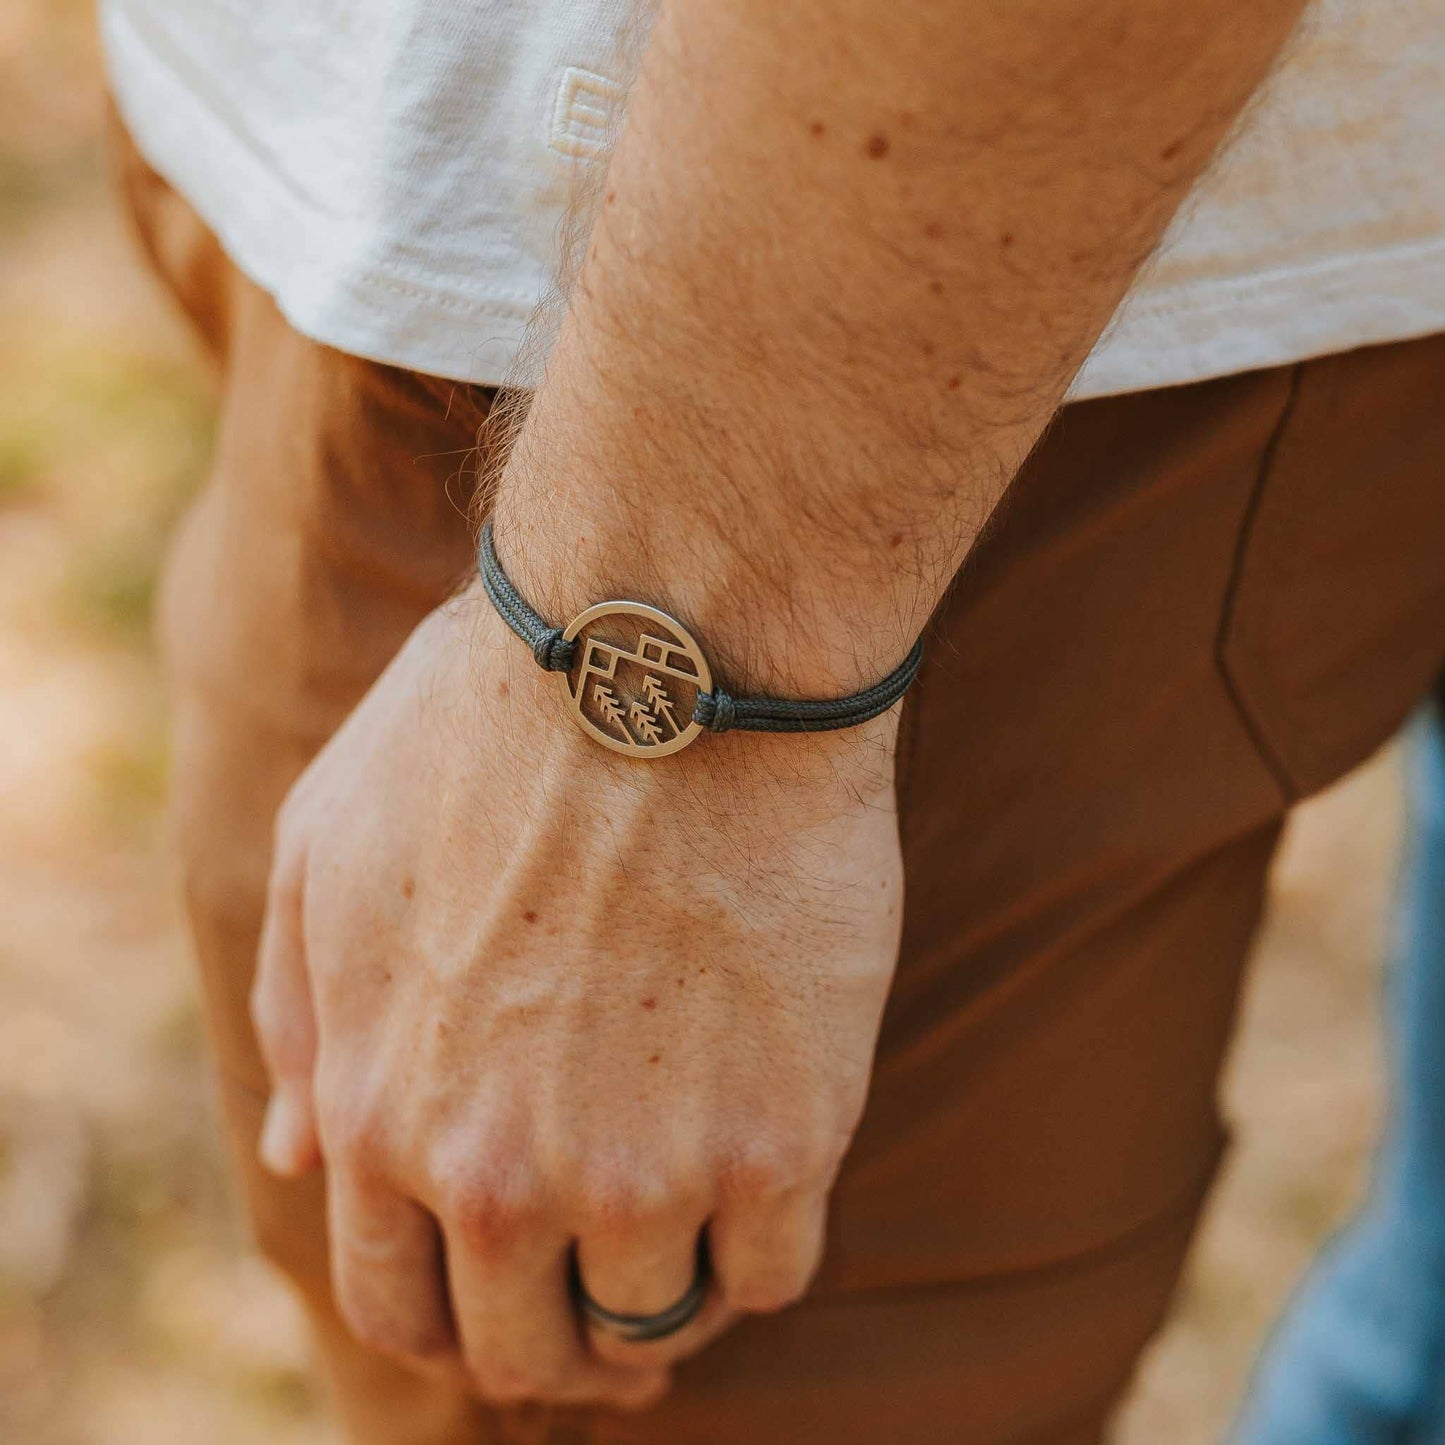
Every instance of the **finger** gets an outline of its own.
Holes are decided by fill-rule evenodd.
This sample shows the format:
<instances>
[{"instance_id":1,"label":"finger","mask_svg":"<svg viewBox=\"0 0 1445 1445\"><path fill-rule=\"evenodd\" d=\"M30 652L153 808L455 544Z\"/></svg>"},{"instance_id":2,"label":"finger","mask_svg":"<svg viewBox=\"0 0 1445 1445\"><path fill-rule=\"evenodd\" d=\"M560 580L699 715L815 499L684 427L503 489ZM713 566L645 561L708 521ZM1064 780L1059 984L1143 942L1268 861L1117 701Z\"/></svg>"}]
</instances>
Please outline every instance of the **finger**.
<instances>
[{"instance_id":1,"label":"finger","mask_svg":"<svg viewBox=\"0 0 1445 1445\"><path fill-rule=\"evenodd\" d=\"M318 1166L320 1161L312 1101L309 1086L299 1081L286 1080L275 1085L267 1105L258 1144L259 1158L270 1172L282 1178L300 1178Z\"/></svg>"},{"instance_id":2,"label":"finger","mask_svg":"<svg viewBox=\"0 0 1445 1445\"><path fill-rule=\"evenodd\" d=\"M827 1202L825 1193L800 1188L760 1203L733 1202L721 1208L710 1225L710 1244L714 1271L720 1295L733 1310L748 1312L770 1313L796 1302L806 1291L823 1255Z\"/></svg>"},{"instance_id":3,"label":"finger","mask_svg":"<svg viewBox=\"0 0 1445 1445\"><path fill-rule=\"evenodd\" d=\"M268 1170L285 1177L301 1176L321 1162L312 1089L317 1034L302 933L303 864L277 867L271 883L251 999L251 1011L262 1055L271 1079L272 1091L261 1133L259 1153Z\"/></svg>"},{"instance_id":4,"label":"finger","mask_svg":"<svg viewBox=\"0 0 1445 1445\"><path fill-rule=\"evenodd\" d=\"M350 1169L332 1169L327 1180L333 1287L338 1311L357 1340L369 1347L418 1362L430 1362L454 1353L456 1344L446 1291L440 1232L432 1216L419 1205L390 1190L359 1180Z\"/></svg>"},{"instance_id":5,"label":"finger","mask_svg":"<svg viewBox=\"0 0 1445 1445\"><path fill-rule=\"evenodd\" d=\"M447 1229L447 1253L453 1311L468 1369L484 1396L499 1404L533 1400L563 1404L605 1404L638 1409L655 1400L667 1386L664 1372L621 1369L594 1358L585 1348L569 1287L567 1242L564 1238L521 1234L500 1238L492 1228Z\"/></svg>"},{"instance_id":6,"label":"finger","mask_svg":"<svg viewBox=\"0 0 1445 1445\"><path fill-rule=\"evenodd\" d=\"M667 1310L686 1296L707 1264L699 1243L703 1219L692 1214L653 1217L604 1232L585 1234L577 1244L577 1273L581 1287L592 1301L615 1315L652 1316ZM633 1369L663 1368L694 1353L732 1320L715 1291L710 1290L696 1316L674 1332L656 1340L628 1340L601 1323L583 1318L589 1346L596 1357Z\"/></svg>"}]
</instances>

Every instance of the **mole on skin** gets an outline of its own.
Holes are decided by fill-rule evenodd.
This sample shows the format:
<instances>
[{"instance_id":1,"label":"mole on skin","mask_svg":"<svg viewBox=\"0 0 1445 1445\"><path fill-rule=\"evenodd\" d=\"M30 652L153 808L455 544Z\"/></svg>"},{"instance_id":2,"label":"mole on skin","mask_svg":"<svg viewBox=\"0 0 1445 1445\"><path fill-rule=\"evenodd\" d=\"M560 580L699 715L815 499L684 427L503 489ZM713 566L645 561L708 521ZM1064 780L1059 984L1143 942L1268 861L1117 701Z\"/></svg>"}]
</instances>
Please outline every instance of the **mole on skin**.
<instances>
[{"instance_id":1,"label":"mole on skin","mask_svg":"<svg viewBox=\"0 0 1445 1445\"><path fill-rule=\"evenodd\" d=\"M866 154L872 158L884 158L890 150L890 143L888 137L883 133L879 132L871 135L867 140L864 147Z\"/></svg>"}]
</instances>

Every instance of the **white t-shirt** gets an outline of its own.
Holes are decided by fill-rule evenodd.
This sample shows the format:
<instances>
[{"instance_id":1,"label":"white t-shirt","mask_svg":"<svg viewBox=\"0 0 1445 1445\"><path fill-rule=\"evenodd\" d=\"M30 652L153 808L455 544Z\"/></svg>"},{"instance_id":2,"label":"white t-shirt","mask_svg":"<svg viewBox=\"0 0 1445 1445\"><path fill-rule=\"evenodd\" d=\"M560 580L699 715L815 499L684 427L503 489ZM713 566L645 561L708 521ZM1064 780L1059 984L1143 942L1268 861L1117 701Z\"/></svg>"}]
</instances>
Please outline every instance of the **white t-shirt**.
<instances>
[{"instance_id":1,"label":"white t-shirt","mask_svg":"<svg viewBox=\"0 0 1445 1445\"><path fill-rule=\"evenodd\" d=\"M493 383L504 378L533 307L550 282L559 220L572 193L575 167L596 164L621 94L618 44L632 0L102 0L103 29L117 102L142 152L197 208L240 268L271 293L296 329L341 350L447 377ZM1300 34L1223 158L1202 181L1076 382L1073 395L1093 396L1175 384L1445 329L1445 0L1315 0Z\"/></svg>"}]
</instances>

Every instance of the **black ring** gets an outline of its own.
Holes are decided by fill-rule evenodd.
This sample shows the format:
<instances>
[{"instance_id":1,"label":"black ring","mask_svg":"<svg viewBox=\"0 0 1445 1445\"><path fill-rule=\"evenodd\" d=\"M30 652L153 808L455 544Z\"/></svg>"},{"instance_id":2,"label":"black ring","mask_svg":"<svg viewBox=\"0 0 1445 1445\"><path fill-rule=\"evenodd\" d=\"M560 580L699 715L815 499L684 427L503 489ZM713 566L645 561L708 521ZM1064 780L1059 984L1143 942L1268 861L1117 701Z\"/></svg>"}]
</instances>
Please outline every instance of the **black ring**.
<instances>
[{"instance_id":1,"label":"black ring","mask_svg":"<svg viewBox=\"0 0 1445 1445\"><path fill-rule=\"evenodd\" d=\"M644 1315L615 1312L600 1304L590 1296L583 1285L574 1257L573 1268L573 1290L579 1310L589 1324L628 1343L640 1343L658 1340L677 1333L697 1317L707 1296L709 1277L703 1252L700 1248L697 1272L687 1290L677 1301L660 1312Z\"/></svg>"}]
</instances>

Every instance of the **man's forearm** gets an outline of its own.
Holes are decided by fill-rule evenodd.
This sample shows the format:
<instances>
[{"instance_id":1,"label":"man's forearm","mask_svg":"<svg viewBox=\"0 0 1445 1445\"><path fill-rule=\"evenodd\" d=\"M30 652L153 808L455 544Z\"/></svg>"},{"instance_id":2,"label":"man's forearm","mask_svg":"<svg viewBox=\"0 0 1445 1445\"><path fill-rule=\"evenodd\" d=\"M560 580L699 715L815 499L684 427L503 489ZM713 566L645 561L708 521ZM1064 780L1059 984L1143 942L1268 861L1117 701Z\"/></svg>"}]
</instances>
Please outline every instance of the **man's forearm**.
<instances>
[{"instance_id":1,"label":"man's forearm","mask_svg":"<svg viewBox=\"0 0 1445 1445\"><path fill-rule=\"evenodd\" d=\"M905 652L1147 254L1283 43L1301 0L1215 0L1182 9L1169 0L1060 0L992 6L923 0L882 8L871 0L664 0L561 335L498 496L498 538L521 582L560 618L602 595L645 593L697 626L734 685L835 694L877 677Z\"/></svg>"}]
</instances>

